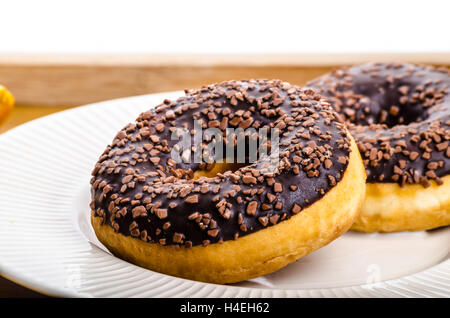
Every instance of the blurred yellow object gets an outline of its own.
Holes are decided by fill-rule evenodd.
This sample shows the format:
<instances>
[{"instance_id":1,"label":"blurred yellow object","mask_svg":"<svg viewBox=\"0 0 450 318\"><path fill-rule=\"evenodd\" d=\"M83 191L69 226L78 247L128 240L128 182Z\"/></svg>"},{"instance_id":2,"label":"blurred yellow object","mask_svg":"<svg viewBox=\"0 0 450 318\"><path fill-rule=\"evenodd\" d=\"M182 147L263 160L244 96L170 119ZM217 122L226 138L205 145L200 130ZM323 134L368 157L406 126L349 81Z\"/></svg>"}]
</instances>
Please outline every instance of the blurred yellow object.
<instances>
[{"instance_id":1,"label":"blurred yellow object","mask_svg":"<svg viewBox=\"0 0 450 318\"><path fill-rule=\"evenodd\" d=\"M10 113L14 106L14 98L13 96L4 86L0 85L0 125L5 121Z\"/></svg>"}]
</instances>

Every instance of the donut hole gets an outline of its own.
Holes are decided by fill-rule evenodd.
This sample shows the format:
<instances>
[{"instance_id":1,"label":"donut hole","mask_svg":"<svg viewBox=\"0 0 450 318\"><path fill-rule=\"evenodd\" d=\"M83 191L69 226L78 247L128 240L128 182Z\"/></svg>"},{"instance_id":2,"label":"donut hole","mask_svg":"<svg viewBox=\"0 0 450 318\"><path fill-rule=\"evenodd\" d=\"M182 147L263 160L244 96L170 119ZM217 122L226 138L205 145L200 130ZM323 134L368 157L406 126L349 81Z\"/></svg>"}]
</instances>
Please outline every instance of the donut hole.
<instances>
[{"instance_id":1,"label":"donut hole","mask_svg":"<svg viewBox=\"0 0 450 318\"><path fill-rule=\"evenodd\" d=\"M410 123L423 121L425 118L423 111L416 108L414 112L414 107L402 107L398 109L398 114L394 115L397 111L397 106L392 106L388 108L390 109L386 109L388 116L385 123L389 128L399 125L409 125Z\"/></svg>"},{"instance_id":2,"label":"donut hole","mask_svg":"<svg viewBox=\"0 0 450 318\"><path fill-rule=\"evenodd\" d=\"M224 162L222 163L214 163L210 165L206 165L201 169L194 171L193 179L197 179L201 177L214 178L212 177L218 176L216 175L220 173L222 174L228 171L234 172L244 167L248 166L248 163L236 163Z\"/></svg>"},{"instance_id":3,"label":"donut hole","mask_svg":"<svg viewBox=\"0 0 450 318\"><path fill-rule=\"evenodd\" d=\"M214 162L210 164L204 163L200 164L193 174L193 179L197 179L201 177L205 177L212 178L217 176L218 173L223 174L228 171L235 172L240 169L252 165L254 162L249 158L251 157L250 152L255 151L257 155L253 160L258 160L262 144L259 141L257 146L252 151L250 145L249 137L247 134L245 137L243 152L239 152L237 144L234 145L234 153L228 153L224 143L223 154L225 157L220 161L224 162ZM270 144L267 149L270 153ZM243 162L235 162L237 161L245 161Z\"/></svg>"},{"instance_id":4,"label":"donut hole","mask_svg":"<svg viewBox=\"0 0 450 318\"><path fill-rule=\"evenodd\" d=\"M386 88L384 94L372 95L368 91L366 95L364 90L358 92L358 99L359 103L354 104L354 99L348 100L344 98L340 99L341 109L337 109L345 118L349 122L358 125L368 126L372 124L382 124L390 128L400 125L408 125L415 122L421 122L429 117L428 111L424 111L422 104L410 99L406 103L403 95L397 93L398 87L393 88ZM424 96L425 100L428 97Z\"/></svg>"}]
</instances>

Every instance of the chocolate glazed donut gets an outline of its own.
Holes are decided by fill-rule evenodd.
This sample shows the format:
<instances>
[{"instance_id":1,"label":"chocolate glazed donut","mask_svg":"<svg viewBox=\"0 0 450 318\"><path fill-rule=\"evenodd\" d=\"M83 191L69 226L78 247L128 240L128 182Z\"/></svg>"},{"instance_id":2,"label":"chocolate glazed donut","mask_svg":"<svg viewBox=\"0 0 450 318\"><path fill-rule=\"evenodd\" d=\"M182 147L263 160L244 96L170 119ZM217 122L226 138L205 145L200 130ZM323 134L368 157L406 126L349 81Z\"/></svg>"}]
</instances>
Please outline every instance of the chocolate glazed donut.
<instances>
[{"instance_id":1,"label":"chocolate glazed donut","mask_svg":"<svg viewBox=\"0 0 450 318\"><path fill-rule=\"evenodd\" d=\"M352 229L368 232L379 231L389 232L394 231L430 229L450 224L450 145L450 78L448 69L393 63L372 63L349 68L342 68L308 83L309 87L319 90L344 118L359 147L367 171L367 197L360 216Z\"/></svg>"},{"instance_id":2,"label":"chocolate glazed donut","mask_svg":"<svg viewBox=\"0 0 450 318\"><path fill-rule=\"evenodd\" d=\"M135 123L128 125L119 132L100 158L92 174L92 222L97 236L115 255L147 268L176 276L216 283L236 282L272 272L326 244L347 230L356 217L364 196L365 172L356 145L328 103L312 90L304 90L280 81L252 80L224 82L189 91L176 101L168 101L139 116ZM173 159L173 150L181 151L171 136L180 126L194 135L195 120L204 128L217 128L224 133L227 127L247 129L278 129L280 138L278 162L275 171L267 170L269 156L252 163L238 165L194 163L191 159L177 162ZM205 148L209 141L203 141L198 147Z\"/></svg>"}]
</instances>

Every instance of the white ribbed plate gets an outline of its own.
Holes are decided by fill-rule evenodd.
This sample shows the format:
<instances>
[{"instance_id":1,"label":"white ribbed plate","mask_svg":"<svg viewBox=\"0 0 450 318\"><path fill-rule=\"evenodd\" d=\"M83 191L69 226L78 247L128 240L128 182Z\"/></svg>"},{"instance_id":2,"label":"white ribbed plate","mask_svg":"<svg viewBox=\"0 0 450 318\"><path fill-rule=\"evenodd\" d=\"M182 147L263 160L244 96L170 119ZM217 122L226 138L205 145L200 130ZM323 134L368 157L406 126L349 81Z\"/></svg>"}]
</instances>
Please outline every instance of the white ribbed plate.
<instances>
[{"instance_id":1,"label":"white ribbed plate","mask_svg":"<svg viewBox=\"0 0 450 318\"><path fill-rule=\"evenodd\" d=\"M255 280L231 286L207 284L177 278L153 272L125 262L105 252L88 241L85 234L80 230L79 209L85 209L89 213L87 192L91 171L98 157L120 128L136 118L138 114L160 103L164 99L179 96L180 92L132 97L89 105L49 116L23 125L0 136L0 274L23 285L46 294L62 296L127 297L337 297L374 297L378 296L399 297L450 297L450 261L448 257L450 228L427 232L383 236L349 233L329 245L281 271ZM342 273L357 272L362 268L368 272L387 269L387 273L360 285L361 279L353 281ZM405 255L393 262L395 255ZM401 259L408 259L400 267Z\"/></svg>"}]
</instances>

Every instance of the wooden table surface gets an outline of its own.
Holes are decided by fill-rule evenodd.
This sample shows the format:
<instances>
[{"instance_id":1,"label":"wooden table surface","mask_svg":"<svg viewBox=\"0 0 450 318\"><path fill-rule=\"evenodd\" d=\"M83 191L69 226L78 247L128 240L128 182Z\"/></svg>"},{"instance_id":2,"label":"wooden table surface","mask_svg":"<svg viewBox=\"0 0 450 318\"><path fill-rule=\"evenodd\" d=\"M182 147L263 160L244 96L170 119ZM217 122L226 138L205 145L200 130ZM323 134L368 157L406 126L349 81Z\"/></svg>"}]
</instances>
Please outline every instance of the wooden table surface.
<instances>
[{"instance_id":1,"label":"wooden table surface","mask_svg":"<svg viewBox=\"0 0 450 318\"><path fill-rule=\"evenodd\" d=\"M31 106L20 106L15 106L15 107L5 123L0 126L0 133L3 133L8 130L22 124L32 120L60 111L70 108L68 107L53 107L45 106L47 107Z\"/></svg>"}]
</instances>

